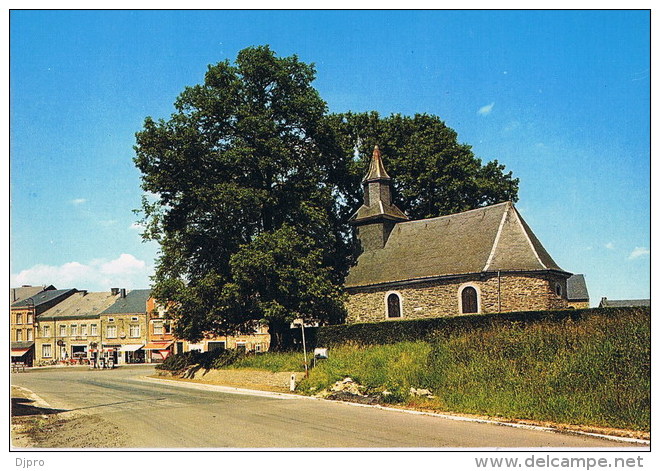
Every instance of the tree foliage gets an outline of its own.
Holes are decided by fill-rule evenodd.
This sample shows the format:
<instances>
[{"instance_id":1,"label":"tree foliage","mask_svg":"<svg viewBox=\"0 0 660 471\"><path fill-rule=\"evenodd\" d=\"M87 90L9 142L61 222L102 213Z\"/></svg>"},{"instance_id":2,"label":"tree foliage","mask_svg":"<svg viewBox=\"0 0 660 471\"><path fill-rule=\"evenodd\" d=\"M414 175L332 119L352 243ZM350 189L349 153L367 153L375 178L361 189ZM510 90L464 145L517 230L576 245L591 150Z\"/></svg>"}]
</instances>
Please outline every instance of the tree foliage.
<instances>
[{"instance_id":1,"label":"tree foliage","mask_svg":"<svg viewBox=\"0 0 660 471\"><path fill-rule=\"evenodd\" d=\"M146 118L143 129L136 134L135 163L142 173L144 239L157 241L161 245L152 287L156 298L170 306L170 315L177 320L176 335L196 342L207 332L222 334L248 328L255 321L267 319L274 334L296 317L339 323L345 315L340 287L359 246L346 221L362 202L361 179L366 171L373 146L379 144L395 184L395 203L413 219L457 212L517 197L517 181L496 161L482 165L467 145L457 143L457 135L436 116L426 115L380 117L376 112L328 114L326 104L311 85L315 77L314 66L300 62L296 56L278 58L266 45L241 50L233 64L228 61L209 66L202 84L186 88L175 101L175 111L168 120Z\"/></svg>"},{"instance_id":2,"label":"tree foliage","mask_svg":"<svg viewBox=\"0 0 660 471\"><path fill-rule=\"evenodd\" d=\"M249 257L259 250L281 250L277 244L268 244L269 238L294 233L306 235L303 243L288 247L285 263L312 258L303 266L296 266L296 276L313 278L319 291L332 290L343 278L342 265L332 262L344 258L334 195L338 190L338 177L345 172L333 166L340 160L325 157L333 152L332 131L325 122L326 105L311 84L315 74L313 66L302 63L295 57L279 58L267 47L255 47L240 51L234 66L227 61L209 67L203 84L186 88L175 103L176 111L168 121L146 118L143 131L138 132L135 163L142 173L142 189L156 196L156 200L143 199L145 238L159 241L161 249L154 280L154 293L158 299L170 301L172 315L179 320L176 333L187 339L199 339L204 331L223 333L265 316L273 318L278 314L283 322L295 316L308 318L321 315L305 300L268 304L272 297L263 282L259 286L263 293L255 291L247 269Z\"/></svg>"},{"instance_id":3,"label":"tree foliage","mask_svg":"<svg viewBox=\"0 0 660 471\"><path fill-rule=\"evenodd\" d=\"M472 152L470 146L458 143L456 131L446 126L439 117L426 114L416 114L413 118L397 114L382 118L377 112L332 114L328 119L335 130L344 155L358 155L350 169L351 189L346 198L347 205L356 209L362 201L360 181L366 172L374 145L378 145L384 157L387 170L394 179L394 201L413 220L455 213L508 200L517 201L518 179L512 177L512 172L504 173L505 167L494 160L484 165Z\"/></svg>"}]
</instances>

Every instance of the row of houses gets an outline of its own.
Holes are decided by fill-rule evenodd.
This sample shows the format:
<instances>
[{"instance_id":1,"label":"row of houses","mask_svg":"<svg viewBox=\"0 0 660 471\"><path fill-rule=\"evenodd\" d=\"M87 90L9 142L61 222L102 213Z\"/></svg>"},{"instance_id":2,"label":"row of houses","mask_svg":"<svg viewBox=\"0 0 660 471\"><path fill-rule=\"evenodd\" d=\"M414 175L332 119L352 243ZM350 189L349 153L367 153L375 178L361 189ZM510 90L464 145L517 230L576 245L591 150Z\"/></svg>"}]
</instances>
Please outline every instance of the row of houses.
<instances>
[{"instance_id":1,"label":"row of houses","mask_svg":"<svg viewBox=\"0 0 660 471\"><path fill-rule=\"evenodd\" d=\"M201 342L194 343L179 339L174 336L173 322L166 317L166 310L157 304L148 289L129 290L113 288L106 292L91 292L75 289L56 289L53 285L40 287L26 286L10 290L10 326L12 362L33 366L59 364L82 364L99 365L102 361L117 364L148 363L161 362L171 354L194 350L203 351L232 348L258 352L268 350L271 340L266 326L256 325L252 332L231 336L207 335Z\"/></svg>"}]
</instances>

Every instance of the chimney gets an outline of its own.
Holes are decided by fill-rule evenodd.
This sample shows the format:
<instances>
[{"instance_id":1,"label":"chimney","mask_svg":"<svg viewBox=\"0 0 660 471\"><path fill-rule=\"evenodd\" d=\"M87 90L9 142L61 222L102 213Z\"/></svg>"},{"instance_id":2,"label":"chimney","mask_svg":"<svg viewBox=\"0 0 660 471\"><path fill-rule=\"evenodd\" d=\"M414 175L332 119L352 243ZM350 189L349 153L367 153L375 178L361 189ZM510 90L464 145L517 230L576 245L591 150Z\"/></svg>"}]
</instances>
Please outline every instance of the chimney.
<instances>
[{"instance_id":1,"label":"chimney","mask_svg":"<svg viewBox=\"0 0 660 471\"><path fill-rule=\"evenodd\" d=\"M125 298L126 296L126 289L122 288L120 291L120 296L121 298Z\"/></svg>"},{"instance_id":2,"label":"chimney","mask_svg":"<svg viewBox=\"0 0 660 471\"><path fill-rule=\"evenodd\" d=\"M111 295L116 296L118 293L119 295L119 288L111 288Z\"/></svg>"}]
</instances>

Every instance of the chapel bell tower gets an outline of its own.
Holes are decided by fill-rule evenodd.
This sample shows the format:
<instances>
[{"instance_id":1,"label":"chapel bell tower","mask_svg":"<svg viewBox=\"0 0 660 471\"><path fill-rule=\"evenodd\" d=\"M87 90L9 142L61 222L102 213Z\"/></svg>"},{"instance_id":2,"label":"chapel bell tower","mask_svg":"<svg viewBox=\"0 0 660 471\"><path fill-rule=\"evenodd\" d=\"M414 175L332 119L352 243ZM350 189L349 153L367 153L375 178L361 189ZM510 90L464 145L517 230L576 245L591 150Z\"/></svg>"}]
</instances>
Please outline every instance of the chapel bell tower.
<instances>
[{"instance_id":1,"label":"chapel bell tower","mask_svg":"<svg viewBox=\"0 0 660 471\"><path fill-rule=\"evenodd\" d=\"M408 217L397 207L392 202L391 179L385 170L379 148L375 146L368 171L362 182L364 193L364 203L348 222L357 228L357 235L365 252L380 249L384 247L391 232L397 222L407 221Z\"/></svg>"}]
</instances>

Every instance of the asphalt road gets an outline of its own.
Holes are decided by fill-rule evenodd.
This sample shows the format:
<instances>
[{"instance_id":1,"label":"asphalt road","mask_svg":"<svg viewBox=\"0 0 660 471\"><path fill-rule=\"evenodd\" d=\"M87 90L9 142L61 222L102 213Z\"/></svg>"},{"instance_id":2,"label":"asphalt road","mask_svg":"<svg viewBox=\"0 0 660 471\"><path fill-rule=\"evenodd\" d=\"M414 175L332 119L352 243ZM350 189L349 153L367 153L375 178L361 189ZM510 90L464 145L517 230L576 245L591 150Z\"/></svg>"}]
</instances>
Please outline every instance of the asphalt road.
<instances>
[{"instance_id":1,"label":"asphalt road","mask_svg":"<svg viewBox=\"0 0 660 471\"><path fill-rule=\"evenodd\" d=\"M98 371L78 368L33 370L28 372L11 374L11 384L32 390L53 408L98 415L111 424L130 448L332 448L464 448L503 447L507 448L574 447L584 448L621 447L630 445L598 438L515 428L490 424L467 422L320 400L300 398L241 395L183 387L175 385L144 380L144 376L154 373L151 367L124 367L113 370Z\"/></svg>"}]
</instances>

